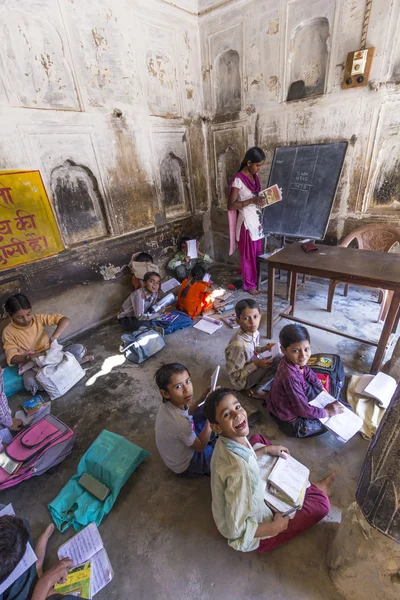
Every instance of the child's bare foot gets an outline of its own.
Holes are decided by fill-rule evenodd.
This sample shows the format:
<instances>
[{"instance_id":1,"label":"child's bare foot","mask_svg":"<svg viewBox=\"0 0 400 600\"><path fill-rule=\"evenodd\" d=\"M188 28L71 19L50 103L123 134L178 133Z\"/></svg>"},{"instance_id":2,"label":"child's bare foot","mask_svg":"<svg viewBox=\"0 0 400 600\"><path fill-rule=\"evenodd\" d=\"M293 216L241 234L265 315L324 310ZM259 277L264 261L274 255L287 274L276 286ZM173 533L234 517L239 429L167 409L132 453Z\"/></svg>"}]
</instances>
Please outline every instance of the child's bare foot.
<instances>
[{"instance_id":1,"label":"child's bare foot","mask_svg":"<svg viewBox=\"0 0 400 600\"><path fill-rule=\"evenodd\" d=\"M88 355L84 356L80 363L81 365L87 363L87 362L91 362L95 360L95 359L94 355Z\"/></svg>"},{"instance_id":2,"label":"child's bare foot","mask_svg":"<svg viewBox=\"0 0 400 600\"><path fill-rule=\"evenodd\" d=\"M256 289L250 289L252 290L247 290L247 292L251 295L255 296L260 294L260 292Z\"/></svg>"},{"instance_id":3,"label":"child's bare foot","mask_svg":"<svg viewBox=\"0 0 400 600\"><path fill-rule=\"evenodd\" d=\"M319 482L315 482L314 485L324 492L328 497L330 497L332 485L336 477L336 473L332 471L332 473L320 481Z\"/></svg>"},{"instance_id":4,"label":"child's bare foot","mask_svg":"<svg viewBox=\"0 0 400 600\"><path fill-rule=\"evenodd\" d=\"M54 530L54 524L50 523L45 530L39 538L35 546L35 553L37 557L36 566L37 572L39 579L43 574L43 565L47 547L48 541Z\"/></svg>"}]
</instances>

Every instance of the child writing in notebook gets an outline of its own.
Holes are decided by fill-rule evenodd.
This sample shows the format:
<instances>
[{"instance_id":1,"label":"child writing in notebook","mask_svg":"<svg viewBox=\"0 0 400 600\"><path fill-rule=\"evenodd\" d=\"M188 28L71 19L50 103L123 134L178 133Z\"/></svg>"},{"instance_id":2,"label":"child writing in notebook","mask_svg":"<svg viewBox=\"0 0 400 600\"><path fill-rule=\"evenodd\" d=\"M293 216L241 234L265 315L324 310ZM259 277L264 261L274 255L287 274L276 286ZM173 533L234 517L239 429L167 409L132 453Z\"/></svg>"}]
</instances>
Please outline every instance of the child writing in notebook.
<instances>
[{"instance_id":1,"label":"child writing in notebook","mask_svg":"<svg viewBox=\"0 0 400 600\"><path fill-rule=\"evenodd\" d=\"M175 473L191 478L209 474L214 441L210 440L211 432L210 423L206 420L201 406L209 390L205 391L197 401L193 402L193 386L188 369L180 363L171 363L160 366L154 376L162 398L162 404L157 415L155 425L156 444L159 453L166 466Z\"/></svg>"},{"instance_id":2,"label":"child writing in notebook","mask_svg":"<svg viewBox=\"0 0 400 600\"><path fill-rule=\"evenodd\" d=\"M280 358L261 358L260 354L271 349L273 344L268 343L260 348L260 335L258 330L261 317L259 306L255 300L248 298L238 302L235 307L236 319L240 327L230 340L225 350L226 366L231 384L234 389L243 391L251 397L264 398L265 392L261 391L261 386L271 381Z\"/></svg>"},{"instance_id":3,"label":"child writing in notebook","mask_svg":"<svg viewBox=\"0 0 400 600\"><path fill-rule=\"evenodd\" d=\"M325 433L326 429L319 419L343 412L343 407L337 402L330 403L324 408L309 406L309 401L313 400L324 388L321 381L307 364L311 355L310 338L308 331L305 327L297 324L292 324L284 327L281 331L279 337L283 357L278 366L270 392L266 400L268 409L281 429L286 435L299 438L308 437Z\"/></svg>"},{"instance_id":4,"label":"child writing in notebook","mask_svg":"<svg viewBox=\"0 0 400 600\"><path fill-rule=\"evenodd\" d=\"M207 397L204 410L213 431L220 436L216 442L211 462L211 485L213 518L219 531L233 549L244 552L255 550L261 553L266 552L279 546L308 529L326 516L331 508L328 496L335 474L333 473L321 481L307 488L302 509L298 510L292 519L279 513L274 514L264 502L265 482L261 476L257 459L266 454L283 458L289 453L286 447L273 445L261 435L254 435L248 440L249 428L246 412L232 390L225 388L218 388ZM256 443L263 445L255 451L253 447Z\"/></svg>"},{"instance_id":5,"label":"child writing in notebook","mask_svg":"<svg viewBox=\"0 0 400 600\"><path fill-rule=\"evenodd\" d=\"M188 278L184 279L178 291L177 309L186 313L192 318L193 318L211 309L213 305L213 300L211 294L211 287L208 282L203 281L206 274L206 270L201 264L197 264L192 269Z\"/></svg>"},{"instance_id":6,"label":"child writing in notebook","mask_svg":"<svg viewBox=\"0 0 400 600\"><path fill-rule=\"evenodd\" d=\"M168 268L173 271L177 280L181 282L189 276L191 270L195 265L200 263L205 266L213 261L208 254L201 253L198 246L200 242L197 242L197 258L190 258L188 255L188 247L187 242L194 238L184 236L180 238L178 245L178 252L168 264Z\"/></svg>"}]
</instances>

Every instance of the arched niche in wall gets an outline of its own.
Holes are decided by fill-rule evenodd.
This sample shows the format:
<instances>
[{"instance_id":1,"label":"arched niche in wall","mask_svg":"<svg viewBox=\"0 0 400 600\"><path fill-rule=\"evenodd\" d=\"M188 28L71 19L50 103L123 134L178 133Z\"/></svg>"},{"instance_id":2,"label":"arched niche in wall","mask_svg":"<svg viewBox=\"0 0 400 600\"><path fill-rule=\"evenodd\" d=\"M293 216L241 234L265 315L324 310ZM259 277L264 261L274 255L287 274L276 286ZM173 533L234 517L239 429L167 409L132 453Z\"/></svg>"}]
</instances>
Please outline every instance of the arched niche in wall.
<instances>
[{"instance_id":1,"label":"arched niche in wall","mask_svg":"<svg viewBox=\"0 0 400 600\"><path fill-rule=\"evenodd\" d=\"M216 57L214 65L215 81L215 100L216 112L221 115L241 111L241 99L242 95L241 90L240 59L239 53L235 50L227 50Z\"/></svg>"},{"instance_id":2,"label":"arched niche in wall","mask_svg":"<svg viewBox=\"0 0 400 600\"><path fill-rule=\"evenodd\" d=\"M173 152L169 152L167 156L162 161L160 167L160 171L161 189L164 207L166 214L172 214L186 211L186 204L188 181L185 163L180 157L176 156Z\"/></svg>"},{"instance_id":3,"label":"arched niche in wall","mask_svg":"<svg viewBox=\"0 0 400 600\"><path fill-rule=\"evenodd\" d=\"M290 42L290 51L289 62L290 82L287 99L288 101L323 94L324 92L329 53L328 49L329 37L329 21L324 17L312 19L302 24L296 28Z\"/></svg>"},{"instance_id":4,"label":"arched niche in wall","mask_svg":"<svg viewBox=\"0 0 400 600\"><path fill-rule=\"evenodd\" d=\"M393 135L385 141L379 153L378 160L378 168L369 208L398 210L400 207L400 135Z\"/></svg>"},{"instance_id":5,"label":"arched niche in wall","mask_svg":"<svg viewBox=\"0 0 400 600\"><path fill-rule=\"evenodd\" d=\"M147 52L146 58L148 102L149 108L152 114L163 116L164 115L180 115L179 98L178 92L179 88L176 79L176 71L174 62L172 56L163 50L156 49L152 49Z\"/></svg>"},{"instance_id":6,"label":"arched niche in wall","mask_svg":"<svg viewBox=\"0 0 400 600\"><path fill-rule=\"evenodd\" d=\"M104 205L96 178L90 169L71 160L66 160L63 164L53 169L50 178L50 183L56 215L63 239L67 246L75 245L84 241L101 238L108 234L104 214Z\"/></svg>"},{"instance_id":7,"label":"arched niche in wall","mask_svg":"<svg viewBox=\"0 0 400 600\"><path fill-rule=\"evenodd\" d=\"M226 208L227 204L229 189L229 183L233 175L237 172L240 162L240 158L231 145L229 145L223 153L218 156L217 165L218 165L217 180L217 186L219 206Z\"/></svg>"}]
</instances>

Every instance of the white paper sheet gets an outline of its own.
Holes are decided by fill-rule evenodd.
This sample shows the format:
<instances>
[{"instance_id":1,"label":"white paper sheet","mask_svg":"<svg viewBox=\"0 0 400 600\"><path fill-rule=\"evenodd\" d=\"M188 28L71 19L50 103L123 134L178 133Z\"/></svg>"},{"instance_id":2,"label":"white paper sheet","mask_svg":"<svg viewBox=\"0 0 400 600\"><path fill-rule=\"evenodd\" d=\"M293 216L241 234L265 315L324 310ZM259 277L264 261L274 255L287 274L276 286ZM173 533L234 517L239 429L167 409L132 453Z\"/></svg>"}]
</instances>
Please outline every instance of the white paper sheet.
<instances>
[{"instance_id":1,"label":"white paper sheet","mask_svg":"<svg viewBox=\"0 0 400 600\"><path fill-rule=\"evenodd\" d=\"M363 420L342 404L344 412L329 418L329 417L319 419L342 443L346 443L350 439L360 430L363 424ZM336 401L337 400L326 391L322 391L314 400L309 403L311 406L315 406L321 408L325 408L326 405Z\"/></svg>"},{"instance_id":2,"label":"white paper sheet","mask_svg":"<svg viewBox=\"0 0 400 600\"><path fill-rule=\"evenodd\" d=\"M394 393L396 389L397 385L395 379L388 375L382 372L378 372L376 376L369 382L365 388L364 393L376 399L381 407L387 408Z\"/></svg>"},{"instance_id":3,"label":"white paper sheet","mask_svg":"<svg viewBox=\"0 0 400 600\"><path fill-rule=\"evenodd\" d=\"M166 293L175 288L179 286L181 286L180 285L179 281L174 278L172 278L167 281L161 284L161 289L163 293Z\"/></svg>"},{"instance_id":4,"label":"white paper sheet","mask_svg":"<svg viewBox=\"0 0 400 600\"><path fill-rule=\"evenodd\" d=\"M28 542L25 553L22 559L14 570L0 586L0 595L6 590L24 573L37 561L37 557L32 548L31 544ZM0 511L0 516L15 515L15 513L11 504L8 504L5 508Z\"/></svg>"},{"instance_id":5,"label":"white paper sheet","mask_svg":"<svg viewBox=\"0 0 400 600\"><path fill-rule=\"evenodd\" d=\"M91 592L92 596L93 596L107 585L112 579L114 574L106 551L104 548L97 553L91 559L92 563L91 582Z\"/></svg>"},{"instance_id":6,"label":"white paper sheet","mask_svg":"<svg viewBox=\"0 0 400 600\"><path fill-rule=\"evenodd\" d=\"M268 478L268 481L285 494L295 503L298 499L301 491L308 480L310 472L308 468L292 457L286 454L287 458L279 458L271 473Z\"/></svg>"},{"instance_id":7,"label":"white paper sheet","mask_svg":"<svg viewBox=\"0 0 400 600\"><path fill-rule=\"evenodd\" d=\"M211 279L211 275L210 273L206 273L203 278L203 282L207 282L208 283Z\"/></svg>"},{"instance_id":8,"label":"white paper sheet","mask_svg":"<svg viewBox=\"0 0 400 600\"><path fill-rule=\"evenodd\" d=\"M187 256L191 259L197 258L198 257L197 248L197 240L190 240L186 242L187 250Z\"/></svg>"},{"instance_id":9,"label":"white paper sheet","mask_svg":"<svg viewBox=\"0 0 400 600\"><path fill-rule=\"evenodd\" d=\"M276 342L271 342L272 346L272 348L261 353L259 355L260 358L272 358L272 359L279 355L279 346Z\"/></svg>"}]
</instances>

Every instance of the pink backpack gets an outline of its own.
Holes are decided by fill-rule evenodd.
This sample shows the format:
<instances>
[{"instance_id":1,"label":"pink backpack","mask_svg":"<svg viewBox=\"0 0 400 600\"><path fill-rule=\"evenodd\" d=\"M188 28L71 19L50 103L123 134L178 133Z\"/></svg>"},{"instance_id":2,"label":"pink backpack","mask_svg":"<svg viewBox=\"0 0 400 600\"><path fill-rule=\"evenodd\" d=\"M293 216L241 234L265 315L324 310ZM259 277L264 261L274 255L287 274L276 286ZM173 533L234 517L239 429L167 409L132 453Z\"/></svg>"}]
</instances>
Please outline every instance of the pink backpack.
<instances>
[{"instance_id":1,"label":"pink backpack","mask_svg":"<svg viewBox=\"0 0 400 600\"><path fill-rule=\"evenodd\" d=\"M0 490L11 487L31 477L40 475L63 460L71 453L75 438L74 431L54 416L49 414L27 429L18 434L4 450L7 457L16 462L22 462L21 466L11 475L0 466Z\"/></svg>"}]
</instances>

